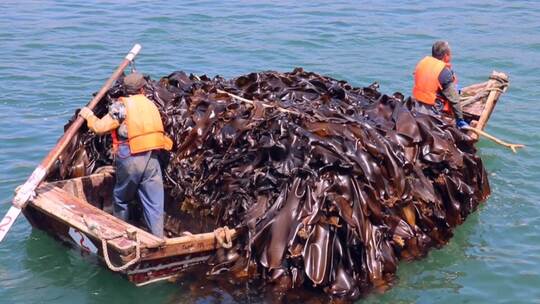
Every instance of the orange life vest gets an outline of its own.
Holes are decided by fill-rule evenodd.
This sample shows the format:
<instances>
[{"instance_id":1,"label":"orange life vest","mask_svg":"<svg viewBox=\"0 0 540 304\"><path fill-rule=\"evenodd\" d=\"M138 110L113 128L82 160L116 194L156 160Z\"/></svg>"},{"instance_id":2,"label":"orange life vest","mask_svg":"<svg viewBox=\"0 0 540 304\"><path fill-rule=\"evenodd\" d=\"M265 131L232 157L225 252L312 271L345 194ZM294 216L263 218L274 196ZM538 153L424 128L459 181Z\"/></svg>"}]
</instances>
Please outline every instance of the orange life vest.
<instances>
[{"instance_id":1,"label":"orange life vest","mask_svg":"<svg viewBox=\"0 0 540 304\"><path fill-rule=\"evenodd\" d=\"M413 89L413 97L418 101L428 105L435 105L436 100L439 99L444 102L444 106L443 111L449 113L453 112L447 99L437 94L442 88L442 87L439 81L439 76L442 70L446 67L450 67L451 65L444 62L431 56L425 56L417 65L414 74L415 81Z\"/></svg>"},{"instance_id":2,"label":"orange life vest","mask_svg":"<svg viewBox=\"0 0 540 304\"><path fill-rule=\"evenodd\" d=\"M155 104L143 95L139 94L128 97L122 97L118 99L124 104L126 111L126 116L124 122L127 128L129 149L132 154L158 149L171 150L173 143L171 139L165 135L163 126L159 112ZM112 133L113 143L113 148L116 152L120 143L118 139L117 132L115 129Z\"/></svg>"}]
</instances>

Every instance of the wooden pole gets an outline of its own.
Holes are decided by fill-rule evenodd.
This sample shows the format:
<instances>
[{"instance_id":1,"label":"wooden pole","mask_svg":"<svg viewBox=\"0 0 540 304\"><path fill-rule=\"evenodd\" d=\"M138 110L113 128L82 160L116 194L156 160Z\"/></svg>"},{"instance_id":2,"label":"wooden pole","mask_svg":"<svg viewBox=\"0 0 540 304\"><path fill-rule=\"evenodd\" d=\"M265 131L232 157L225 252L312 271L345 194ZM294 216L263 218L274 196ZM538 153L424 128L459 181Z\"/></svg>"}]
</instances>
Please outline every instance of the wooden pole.
<instances>
[{"instance_id":1,"label":"wooden pole","mask_svg":"<svg viewBox=\"0 0 540 304\"><path fill-rule=\"evenodd\" d=\"M17 217L33 195L36 188L43 181L50 169L67 146L84 122L84 118L78 116L58 141L56 145L35 169L25 183L17 191L13 200L13 205L0 223L0 243ZM141 48L141 44L135 44L118 67L101 88L94 98L88 103L87 107L92 110L105 95L116 80L123 72L126 67L132 62L139 52Z\"/></svg>"},{"instance_id":2,"label":"wooden pole","mask_svg":"<svg viewBox=\"0 0 540 304\"><path fill-rule=\"evenodd\" d=\"M493 90L489 93L487 101L481 116L478 121L478 122L475 127L481 130L485 127L490 116L494 108L496 99L498 98L499 92L495 90ZM476 140L479 136L475 134Z\"/></svg>"},{"instance_id":3,"label":"wooden pole","mask_svg":"<svg viewBox=\"0 0 540 304\"><path fill-rule=\"evenodd\" d=\"M253 101L239 96L228 92L223 90L217 89L217 93L225 94L233 98L251 105L255 105L255 102ZM301 113L277 106L261 103L262 106L266 108L272 108L276 109L281 112L286 113L302 116L302 114Z\"/></svg>"},{"instance_id":4,"label":"wooden pole","mask_svg":"<svg viewBox=\"0 0 540 304\"><path fill-rule=\"evenodd\" d=\"M465 130L471 131L477 134L477 135L481 135L501 145L509 148L515 153L517 153L517 148L522 148L526 145L520 144L518 144L508 143L478 128L466 127Z\"/></svg>"},{"instance_id":5,"label":"wooden pole","mask_svg":"<svg viewBox=\"0 0 540 304\"><path fill-rule=\"evenodd\" d=\"M500 96L502 91L495 86L495 83L498 82L497 77L507 79L507 75L493 71L492 74L492 79L489 80L486 87L491 90L489 94L483 111L475 127L477 129L482 130L486 127L487 123ZM471 135L475 141L480 136L476 133Z\"/></svg>"}]
</instances>

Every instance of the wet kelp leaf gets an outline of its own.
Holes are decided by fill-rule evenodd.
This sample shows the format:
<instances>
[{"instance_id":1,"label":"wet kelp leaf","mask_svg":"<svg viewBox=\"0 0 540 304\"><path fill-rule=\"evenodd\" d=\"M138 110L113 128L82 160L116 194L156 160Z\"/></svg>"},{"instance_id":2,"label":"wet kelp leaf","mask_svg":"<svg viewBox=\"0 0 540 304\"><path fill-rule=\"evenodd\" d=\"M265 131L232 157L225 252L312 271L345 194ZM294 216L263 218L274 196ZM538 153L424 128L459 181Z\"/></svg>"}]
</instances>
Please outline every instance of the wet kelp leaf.
<instances>
[{"instance_id":1,"label":"wet kelp leaf","mask_svg":"<svg viewBox=\"0 0 540 304\"><path fill-rule=\"evenodd\" d=\"M220 271L242 261L256 265L259 273L269 282L285 289L296 288L305 284L317 287L335 297L356 298L370 288L387 288L395 276L398 259L414 259L424 256L430 248L443 246L452 235L453 228L462 222L490 193L487 175L470 138L441 119L415 112L399 92L391 96L380 94L376 83L366 88L355 88L346 82L298 69L289 73L267 72L253 73L228 80L218 77L212 79L176 72L157 81L148 81L147 94L159 108L167 131L175 141L165 173L165 187L172 202L182 202L183 211L212 216L218 226L238 227L244 231L236 248L245 259L219 262ZM58 178L67 178L77 171L77 160L84 160L87 175L103 165L111 163L110 139L81 130L68 155L77 155L61 163L53 174ZM122 81L118 81L95 111L103 116L108 105L123 92ZM223 90L253 101L245 103L217 90Z\"/></svg>"}]
</instances>

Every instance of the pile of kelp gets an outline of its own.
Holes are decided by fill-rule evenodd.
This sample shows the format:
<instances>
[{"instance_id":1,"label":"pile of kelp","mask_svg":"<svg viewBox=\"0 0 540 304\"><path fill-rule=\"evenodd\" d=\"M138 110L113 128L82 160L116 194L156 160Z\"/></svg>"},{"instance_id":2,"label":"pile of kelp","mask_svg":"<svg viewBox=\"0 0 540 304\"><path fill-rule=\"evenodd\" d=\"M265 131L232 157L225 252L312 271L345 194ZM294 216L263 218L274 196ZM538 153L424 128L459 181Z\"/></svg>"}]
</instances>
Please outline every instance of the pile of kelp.
<instances>
[{"instance_id":1,"label":"pile of kelp","mask_svg":"<svg viewBox=\"0 0 540 304\"><path fill-rule=\"evenodd\" d=\"M423 257L430 248L443 246L452 235L452 230L466 218L490 193L486 172L470 138L459 130L439 118L418 113L411 109L411 102L398 93L391 96L379 94L376 83L366 88L356 88L345 82L305 71L299 68L289 73L267 72L249 74L232 79L200 77L179 72L147 84L147 94L160 109L166 130L175 142L165 174L165 185L168 195L183 203L183 210L215 217L219 226L238 227L243 232L236 248L262 278L286 288L295 288L303 285L314 286L335 297L355 298L370 288L388 286L395 274L398 260ZM87 171L93 171L99 166L111 163L109 138L96 136L85 130L79 135L77 147L83 147L88 160ZM106 113L108 103L124 93L121 80L111 90L96 112L100 116ZM230 260L222 265L233 265ZM235 98L225 92L242 97Z\"/></svg>"}]
</instances>

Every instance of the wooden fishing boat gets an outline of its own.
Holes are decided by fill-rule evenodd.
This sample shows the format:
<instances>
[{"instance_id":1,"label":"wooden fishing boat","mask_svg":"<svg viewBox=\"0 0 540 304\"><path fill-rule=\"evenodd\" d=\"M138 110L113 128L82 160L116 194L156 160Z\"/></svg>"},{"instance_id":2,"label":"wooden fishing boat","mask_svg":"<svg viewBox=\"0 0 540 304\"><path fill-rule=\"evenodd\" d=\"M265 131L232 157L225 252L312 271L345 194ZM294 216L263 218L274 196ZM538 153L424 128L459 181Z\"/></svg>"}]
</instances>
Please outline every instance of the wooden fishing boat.
<instances>
[{"instance_id":1,"label":"wooden fishing boat","mask_svg":"<svg viewBox=\"0 0 540 304\"><path fill-rule=\"evenodd\" d=\"M97 173L87 176L59 181L45 181L36 189L36 193L23 212L33 227L40 229L81 251L95 255L111 270L120 273L137 285L143 285L162 280L173 278L192 266L206 262L220 248L228 248L233 244L238 231L224 227L215 227L198 219L184 217L184 230L188 225L190 233L181 236L169 238L159 238L146 231L112 216L112 190L114 183L114 168L105 166ZM493 72L488 81L463 88L462 93L462 103L466 117L470 120L472 125L479 129L484 129L497 102L508 86L508 77L503 73Z\"/></svg>"}]
</instances>

